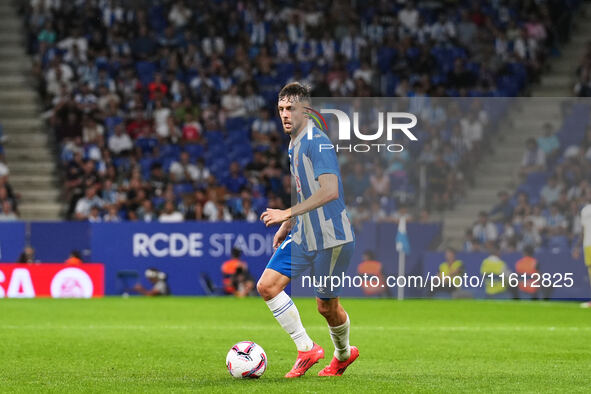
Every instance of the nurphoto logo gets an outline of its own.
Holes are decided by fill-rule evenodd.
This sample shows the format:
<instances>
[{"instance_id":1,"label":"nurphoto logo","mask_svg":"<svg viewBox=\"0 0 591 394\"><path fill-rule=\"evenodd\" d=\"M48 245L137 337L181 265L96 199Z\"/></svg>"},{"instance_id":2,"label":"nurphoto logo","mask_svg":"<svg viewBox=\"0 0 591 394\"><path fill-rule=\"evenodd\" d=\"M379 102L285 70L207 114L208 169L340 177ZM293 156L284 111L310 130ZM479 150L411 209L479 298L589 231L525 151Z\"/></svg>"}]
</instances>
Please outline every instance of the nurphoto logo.
<instances>
[{"instance_id":1,"label":"nurphoto logo","mask_svg":"<svg viewBox=\"0 0 591 394\"><path fill-rule=\"evenodd\" d=\"M388 151L394 153L404 151L404 146L397 143L391 143L395 132L402 132L409 140L414 141L418 140L411 130L417 123L417 118L414 114L406 112L378 112L377 117L378 124L376 132L370 133L361 132L359 125L359 112L353 112L353 122L351 122L350 117L343 111L336 109L323 109L317 111L307 106L309 120L307 126L307 139L313 139L313 127L316 127L324 132L328 131L327 121L322 114L330 114L335 116L338 124L338 141L352 141L351 129L353 131L354 137L359 140L374 143L341 144L343 143L331 144L319 144L319 151L330 150L356 152L362 153L375 151L376 152ZM384 131L386 142L379 143L380 139L383 139Z\"/></svg>"}]
</instances>

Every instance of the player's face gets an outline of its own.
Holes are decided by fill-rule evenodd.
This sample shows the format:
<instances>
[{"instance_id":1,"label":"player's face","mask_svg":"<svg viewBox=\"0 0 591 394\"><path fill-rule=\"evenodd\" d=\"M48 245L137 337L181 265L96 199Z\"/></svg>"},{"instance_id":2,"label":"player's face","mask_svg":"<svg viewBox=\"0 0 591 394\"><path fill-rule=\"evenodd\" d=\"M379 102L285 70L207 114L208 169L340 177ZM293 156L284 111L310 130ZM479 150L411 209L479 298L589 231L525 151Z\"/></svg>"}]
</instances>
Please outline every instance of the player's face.
<instances>
[{"instance_id":1,"label":"player's face","mask_svg":"<svg viewBox=\"0 0 591 394\"><path fill-rule=\"evenodd\" d=\"M305 105L301 102L295 101L293 98L287 97L281 99L278 103L278 110L285 133L289 135L297 135L300 130L304 127L307 121Z\"/></svg>"}]
</instances>

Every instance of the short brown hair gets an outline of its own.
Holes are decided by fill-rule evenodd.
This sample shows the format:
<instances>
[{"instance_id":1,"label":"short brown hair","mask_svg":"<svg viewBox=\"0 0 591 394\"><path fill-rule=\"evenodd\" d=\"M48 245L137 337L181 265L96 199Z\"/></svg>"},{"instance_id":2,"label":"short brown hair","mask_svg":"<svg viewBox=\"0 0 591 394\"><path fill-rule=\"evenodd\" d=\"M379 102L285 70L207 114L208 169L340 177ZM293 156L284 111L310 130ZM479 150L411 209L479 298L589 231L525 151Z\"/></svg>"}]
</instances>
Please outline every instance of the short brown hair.
<instances>
[{"instance_id":1,"label":"short brown hair","mask_svg":"<svg viewBox=\"0 0 591 394\"><path fill-rule=\"evenodd\" d=\"M291 82L283 87L279 93L279 101L285 98L289 98L291 102L292 101L300 102L305 101L310 101L310 88L298 82Z\"/></svg>"}]
</instances>

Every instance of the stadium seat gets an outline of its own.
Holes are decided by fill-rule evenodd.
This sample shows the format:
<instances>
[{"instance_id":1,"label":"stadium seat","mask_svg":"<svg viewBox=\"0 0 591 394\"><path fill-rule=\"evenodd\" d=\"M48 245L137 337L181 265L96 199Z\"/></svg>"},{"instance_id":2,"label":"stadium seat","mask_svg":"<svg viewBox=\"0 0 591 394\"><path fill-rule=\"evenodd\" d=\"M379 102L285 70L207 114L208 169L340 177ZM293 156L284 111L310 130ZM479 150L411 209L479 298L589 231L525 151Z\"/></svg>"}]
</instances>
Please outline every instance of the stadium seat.
<instances>
[{"instance_id":1,"label":"stadium seat","mask_svg":"<svg viewBox=\"0 0 591 394\"><path fill-rule=\"evenodd\" d=\"M135 141L135 145L139 147L142 151L143 154L150 153L152 152L154 147L158 146L158 140L154 138L139 138Z\"/></svg>"},{"instance_id":2,"label":"stadium seat","mask_svg":"<svg viewBox=\"0 0 591 394\"><path fill-rule=\"evenodd\" d=\"M192 183L184 182L185 183L180 183L173 186L174 193L177 197L181 196L181 197L186 194L189 194L194 192L194 187Z\"/></svg>"},{"instance_id":3,"label":"stadium seat","mask_svg":"<svg viewBox=\"0 0 591 394\"><path fill-rule=\"evenodd\" d=\"M156 67L154 63L145 61L141 61L136 63L136 71L140 80L143 85L147 85L153 81L154 75L156 71Z\"/></svg>"},{"instance_id":4,"label":"stadium seat","mask_svg":"<svg viewBox=\"0 0 591 394\"><path fill-rule=\"evenodd\" d=\"M246 123L246 119L242 117L235 117L231 118L227 118L225 126L227 131L231 132L232 131L238 130L243 128L245 123Z\"/></svg>"},{"instance_id":5,"label":"stadium seat","mask_svg":"<svg viewBox=\"0 0 591 394\"><path fill-rule=\"evenodd\" d=\"M570 248L568 237L560 235L562 236L552 236L547 238L545 248L552 253L569 252Z\"/></svg>"},{"instance_id":6,"label":"stadium seat","mask_svg":"<svg viewBox=\"0 0 591 394\"><path fill-rule=\"evenodd\" d=\"M183 147L183 149L190 155L192 159L196 159L202 157L204 153L204 149L203 145L199 144L188 144Z\"/></svg>"}]
</instances>

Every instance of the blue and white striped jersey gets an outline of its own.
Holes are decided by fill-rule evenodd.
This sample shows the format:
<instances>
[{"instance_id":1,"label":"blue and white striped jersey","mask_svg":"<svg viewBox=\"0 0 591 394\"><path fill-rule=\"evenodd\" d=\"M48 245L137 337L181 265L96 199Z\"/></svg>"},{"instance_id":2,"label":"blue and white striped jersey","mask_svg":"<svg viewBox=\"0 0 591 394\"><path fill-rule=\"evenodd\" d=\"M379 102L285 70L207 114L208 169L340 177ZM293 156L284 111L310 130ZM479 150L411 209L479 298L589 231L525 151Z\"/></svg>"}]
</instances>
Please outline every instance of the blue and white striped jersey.
<instances>
[{"instance_id":1,"label":"blue and white striped jersey","mask_svg":"<svg viewBox=\"0 0 591 394\"><path fill-rule=\"evenodd\" d=\"M354 233L345 207L343 187L340 174L338 162L334 149L324 149L320 151L321 144L332 144L327 135L314 126L312 133L312 139L308 139L306 130L302 131L295 140L290 142L289 153L291 172L295 180L298 203L310 197L314 192L320 188L318 177L323 174L335 174L338 178L339 198L318 208L297 217L296 225L292 230L292 240L299 245L301 244L307 251L323 250L354 241Z\"/></svg>"}]
</instances>

